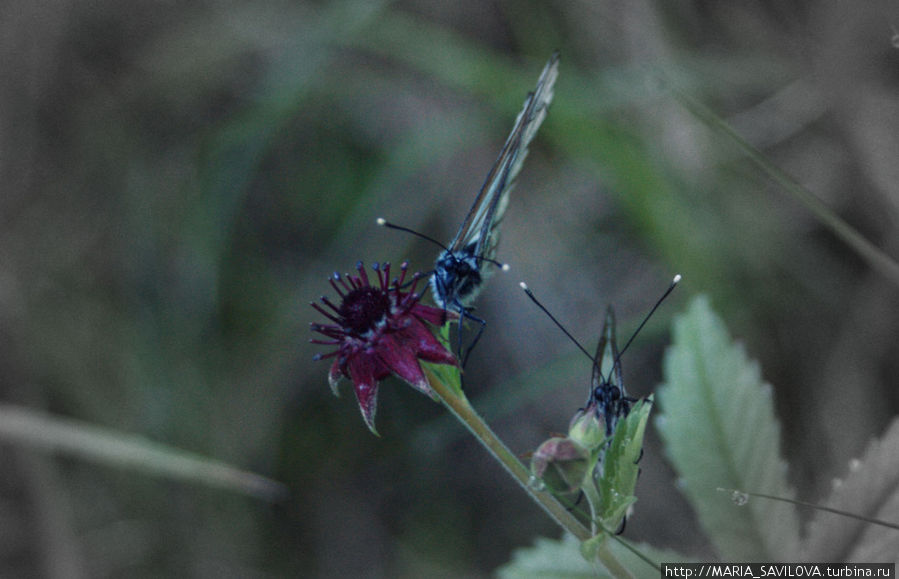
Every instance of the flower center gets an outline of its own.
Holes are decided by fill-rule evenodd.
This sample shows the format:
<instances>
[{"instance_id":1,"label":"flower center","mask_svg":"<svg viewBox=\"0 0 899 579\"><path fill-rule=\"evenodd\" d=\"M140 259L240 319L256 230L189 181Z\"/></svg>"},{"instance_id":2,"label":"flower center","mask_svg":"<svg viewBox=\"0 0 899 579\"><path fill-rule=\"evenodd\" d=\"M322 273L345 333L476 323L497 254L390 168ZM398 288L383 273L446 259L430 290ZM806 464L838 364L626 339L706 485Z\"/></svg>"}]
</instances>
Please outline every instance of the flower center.
<instances>
[{"instance_id":1,"label":"flower center","mask_svg":"<svg viewBox=\"0 0 899 579\"><path fill-rule=\"evenodd\" d=\"M384 319L390 311L391 303L387 292L369 286L356 289L347 294L340 307L339 312L346 328L358 335L365 334L374 328L378 322Z\"/></svg>"}]
</instances>

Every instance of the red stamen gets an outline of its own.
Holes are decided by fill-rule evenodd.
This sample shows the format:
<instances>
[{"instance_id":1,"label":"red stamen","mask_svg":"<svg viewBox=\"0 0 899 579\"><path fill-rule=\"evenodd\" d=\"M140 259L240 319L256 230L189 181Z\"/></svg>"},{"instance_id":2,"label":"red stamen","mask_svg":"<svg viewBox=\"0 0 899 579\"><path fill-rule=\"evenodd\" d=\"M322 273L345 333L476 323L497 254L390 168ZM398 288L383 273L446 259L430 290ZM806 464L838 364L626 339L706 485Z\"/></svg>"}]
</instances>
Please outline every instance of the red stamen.
<instances>
[{"instance_id":1,"label":"red stamen","mask_svg":"<svg viewBox=\"0 0 899 579\"><path fill-rule=\"evenodd\" d=\"M331 278L329 278L329 282L332 287L338 294L341 298L345 298L344 290L337 286L337 282L343 283L345 289L348 293L349 289L346 286L341 277L335 272Z\"/></svg>"},{"instance_id":2,"label":"red stamen","mask_svg":"<svg viewBox=\"0 0 899 579\"><path fill-rule=\"evenodd\" d=\"M316 303L313 302L309 304L320 313L329 319L337 324L341 323L340 319L334 316ZM323 297L322 300L327 305L333 309L336 309L327 299Z\"/></svg>"},{"instance_id":3,"label":"red stamen","mask_svg":"<svg viewBox=\"0 0 899 579\"><path fill-rule=\"evenodd\" d=\"M361 261L357 263L356 268L360 275L362 282L362 286L359 287L369 286L370 284L366 271L362 262Z\"/></svg>"},{"instance_id":4,"label":"red stamen","mask_svg":"<svg viewBox=\"0 0 899 579\"><path fill-rule=\"evenodd\" d=\"M314 323L310 323L310 330L321 333L336 339L342 339L346 336L346 332L340 325L321 324L312 322Z\"/></svg>"},{"instance_id":5,"label":"red stamen","mask_svg":"<svg viewBox=\"0 0 899 579\"><path fill-rule=\"evenodd\" d=\"M340 317L340 311L339 307L332 303L328 297L322 295L321 300L326 306L331 308L334 312L338 314L338 319L334 320L336 323L340 324L344 321Z\"/></svg>"},{"instance_id":6,"label":"red stamen","mask_svg":"<svg viewBox=\"0 0 899 579\"><path fill-rule=\"evenodd\" d=\"M401 274L397 284L398 286L402 286L405 280L407 274L408 266L408 261L402 262L400 267L401 269Z\"/></svg>"},{"instance_id":7,"label":"red stamen","mask_svg":"<svg viewBox=\"0 0 899 579\"><path fill-rule=\"evenodd\" d=\"M419 282L422 278L419 272L415 272L409 289L409 293L416 295L416 300L421 298L420 294L416 294L416 289ZM405 269L404 272L405 275Z\"/></svg>"},{"instance_id":8,"label":"red stamen","mask_svg":"<svg viewBox=\"0 0 899 579\"><path fill-rule=\"evenodd\" d=\"M383 271L379 271L379 281L381 289L386 289L389 283L390 267L391 267L389 262L386 262L384 265Z\"/></svg>"}]
</instances>

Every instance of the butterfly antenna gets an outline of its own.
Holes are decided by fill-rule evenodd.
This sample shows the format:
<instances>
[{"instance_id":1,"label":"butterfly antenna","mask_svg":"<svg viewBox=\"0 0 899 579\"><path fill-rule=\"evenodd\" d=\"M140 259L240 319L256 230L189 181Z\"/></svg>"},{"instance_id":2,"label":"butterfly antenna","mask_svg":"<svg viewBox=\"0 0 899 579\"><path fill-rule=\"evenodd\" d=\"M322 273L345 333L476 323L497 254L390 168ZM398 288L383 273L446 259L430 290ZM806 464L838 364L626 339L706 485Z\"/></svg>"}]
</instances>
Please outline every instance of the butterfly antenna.
<instances>
[{"instance_id":1,"label":"butterfly antenna","mask_svg":"<svg viewBox=\"0 0 899 579\"><path fill-rule=\"evenodd\" d=\"M572 340L575 344L594 364L596 363L593 357L579 342L553 315L534 295L524 282L520 282L520 286L534 303L547 315L568 338Z\"/></svg>"},{"instance_id":2,"label":"butterfly antenna","mask_svg":"<svg viewBox=\"0 0 899 579\"><path fill-rule=\"evenodd\" d=\"M377 225L409 233L413 235L428 241L438 246L444 250L449 251L447 247L437 240L431 237L414 230L388 222L384 218L378 217L376 220Z\"/></svg>"},{"instance_id":3,"label":"butterfly antenna","mask_svg":"<svg viewBox=\"0 0 899 579\"><path fill-rule=\"evenodd\" d=\"M496 260L491 258L481 257L478 261L490 263L494 265L503 271L509 271L511 266L507 263L500 262Z\"/></svg>"},{"instance_id":4,"label":"butterfly antenna","mask_svg":"<svg viewBox=\"0 0 899 579\"><path fill-rule=\"evenodd\" d=\"M653 314L665 299L669 296L681 279L681 275L677 274L673 279L669 287L659 299L648 313L622 349L618 352L618 360L620 358L631 344L637 335L645 325Z\"/></svg>"}]
</instances>

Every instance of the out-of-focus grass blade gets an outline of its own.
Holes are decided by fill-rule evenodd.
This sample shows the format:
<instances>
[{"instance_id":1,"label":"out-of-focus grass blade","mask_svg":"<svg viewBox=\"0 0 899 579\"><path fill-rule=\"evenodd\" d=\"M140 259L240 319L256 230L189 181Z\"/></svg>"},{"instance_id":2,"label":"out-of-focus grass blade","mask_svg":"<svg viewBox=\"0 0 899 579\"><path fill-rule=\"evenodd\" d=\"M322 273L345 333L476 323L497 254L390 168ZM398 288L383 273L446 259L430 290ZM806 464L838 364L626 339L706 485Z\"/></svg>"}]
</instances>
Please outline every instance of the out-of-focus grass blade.
<instances>
[{"instance_id":1,"label":"out-of-focus grass blade","mask_svg":"<svg viewBox=\"0 0 899 579\"><path fill-rule=\"evenodd\" d=\"M763 153L740 136L731 126L702 103L669 84L668 87L675 98L692 114L704 123L727 137L772 179L800 202L824 225L856 252L874 269L899 286L899 263L870 242L855 229L837 215L813 193L800 184L792 177L769 161Z\"/></svg>"},{"instance_id":2,"label":"out-of-focus grass blade","mask_svg":"<svg viewBox=\"0 0 899 579\"><path fill-rule=\"evenodd\" d=\"M0 441L43 451L64 454L96 462L178 480L222 488L273 501L285 498L288 494L285 485L260 475L235 468L225 463L176 449L141 437L95 426L76 420L58 417L18 406L2 404L0 408Z\"/></svg>"}]
</instances>

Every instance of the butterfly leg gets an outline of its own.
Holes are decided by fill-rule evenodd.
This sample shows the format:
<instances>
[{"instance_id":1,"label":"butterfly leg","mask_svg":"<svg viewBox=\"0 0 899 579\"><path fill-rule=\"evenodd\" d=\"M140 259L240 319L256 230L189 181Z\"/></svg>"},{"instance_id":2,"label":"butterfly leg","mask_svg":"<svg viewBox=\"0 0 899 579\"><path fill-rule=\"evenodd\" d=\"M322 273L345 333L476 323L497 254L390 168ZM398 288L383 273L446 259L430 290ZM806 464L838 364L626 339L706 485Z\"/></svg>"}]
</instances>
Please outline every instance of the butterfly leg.
<instances>
[{"instance_id":1,"label":"butterfly leg","mask_svg":"<svg viewBox=\"0 0 899 579\"><path fill-rule=\"evenodd\" d=\"M572 512L574 508L576 508L584 497L584 495L583 491L579 491L577 498L574 503L567 507L566 509L567 511Z\"/></svg>"},{"instance_id":2,"label":"butterfly leg","mask_svg":"<svg viewBox=\"0 0 899 579\"><path fill-rule=\"evenodd\" d=\"M459 336L458 345L461 358L462 368L466 366L469 357L481 336L487 324L485 320L471 314L469 309L464 309L459 320ZM463 345L462 334L462 323L464 318L467 318L481 325L480 326L474 338L465 350L463 355L462 350Z\"/></svg>"}]
</instances>

